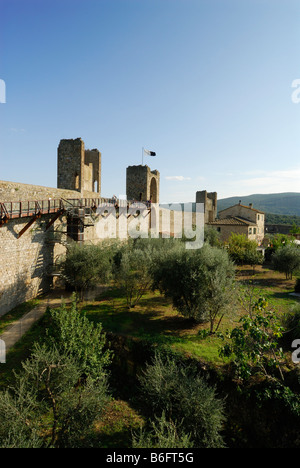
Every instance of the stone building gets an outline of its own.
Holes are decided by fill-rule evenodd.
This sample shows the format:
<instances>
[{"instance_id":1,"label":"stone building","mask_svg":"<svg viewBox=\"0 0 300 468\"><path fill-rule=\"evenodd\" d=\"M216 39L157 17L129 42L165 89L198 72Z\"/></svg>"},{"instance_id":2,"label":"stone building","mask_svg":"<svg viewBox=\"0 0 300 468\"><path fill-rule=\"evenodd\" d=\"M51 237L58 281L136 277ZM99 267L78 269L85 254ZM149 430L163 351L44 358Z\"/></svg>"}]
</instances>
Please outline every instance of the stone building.
<instances>
[{"instance_id":1,"label":"stone building","mask_svg":"<svg viewBox=\"0 0 300 468\"><path fill-rule=\"evenodd\" d=\"M49 290L53 281L53 269L58 259L65 254L67 242L81 242L98 243L109 234L109 217L104 213L96 211L100 204L113 206L113 200L101 198L101 153L97 149L87 150L81 138L61 140L57 150L57 188L39 186L0 181L0 259L2 267L0 278L0 316L19 304ZM160 176L158 171L151 171L148 166L132 166L127 169L127 192L128 200L150 201L159 204L159 192ZM130 222L137 220L134 216L128 217L126 212L119 213L115 221L114 230L118 238L127 239ZM148 214L146 221L153 222L152 218Z\"/></svg>"},{"instance_id":2,"label":"stone building","mask_svg":"<svg viewBox=\"0 0 300 468\"><path fill-rule=\"evenodd\" d=\"M249 206L243 205L240 203L223 210L218 213L218 219L208 223L208 225L216 229L220 234L221 240L226 242L232 233L243 234L250 240L255 240L259 246L262 244L264 238L265 226L265 216L264 212L253 208L253 204L249 204Z\"/></svg>"},{"instance_id":3,"label":"stone building","mask_svg":"<svg viewBox=\"0 0 300 468\"><path fill-rule=\"evenodd\" d=\"M98 242L95 226L86 215L91 212L91 207L99 203L101 188L101 154L97 149L85 150L84 143L81 138L67 140L61 140L57 153L57 188L46 187L10 182L0 181L0 259L2 267L0 278L0 316L19 304L49 290L53 281L53 268L60 256L65 254L67 240ZM78 216L83 211L82 219Z\"/></svg>"},{"instance_id":4,"label":"stone building","mask_svg":"<svg viewBox=\"0 0 300 468\"><path fill-rule=\"evenodd\" d=\"M89 193L97 193L100 197L101 191L101 154L99 150L95 149L89 150L85 150L85 145L81 138L75 139L64 139L60 141L57 154L57 187L63 189L79 191L84 197Z\"/></svg>"},{"instance_id":5,"label":"stone building","mask_svg":"<svg viewBox=\"0 0 300 468\"><path fill-rule=\"evenodd\" d=\"M196 192L196 203L203 203L204 205L204 220L205 224L207 224L215 220L217 215L217 193L215 192L207 192L205 189L204 191L200 191Z\"/></svg>"},{"instance_id":6,"label":"stone building","mask_svg":"<svg viewBox=\"0 0 300 468\"><path fill-rule=\"evenodd\" d=\"M127 167L126 174L126 188L127 200L132 201L132 200L137 201L146 202L151 200L151 202L159 204L160 177L160 173L156 170L152 171L147 165L140 165L136 166L131 166Z\"/></svg>"},{"instance_id":7,"label":"stone building","mask_svg":"<svg viewBox=\"0 0 300 468\"><path fill-rule=\"evenodd\" d=\"M81 194L77 191L51 188L11 182L0 181L0 260L1 264L0 285L0 317L17 305L47 291L52 287L54 279L53 271L58 260L65 254L67 241L80 240L80 229L74 232L75 222L79 220L78 216L71 218L68 210L73 206L75 211L80 212L81 204L89 201L92 203L93 199L81 199ZM82 240L89 242L98 242L95 226L83 218L84 236Z\"/></svg>"}]
</instances>

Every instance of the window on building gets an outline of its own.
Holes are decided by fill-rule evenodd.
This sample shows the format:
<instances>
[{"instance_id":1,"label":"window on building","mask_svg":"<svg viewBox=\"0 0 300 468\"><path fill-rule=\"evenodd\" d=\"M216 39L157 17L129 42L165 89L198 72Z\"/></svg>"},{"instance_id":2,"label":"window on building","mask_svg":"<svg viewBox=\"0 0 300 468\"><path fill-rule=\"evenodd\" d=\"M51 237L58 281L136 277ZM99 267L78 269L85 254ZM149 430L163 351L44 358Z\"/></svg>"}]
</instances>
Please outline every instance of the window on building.
<instances>
[{"instance_id":1,"label":"window on building","mask_svg":"<svg viewBox=\"0 0 300 468\"><path fill-rule=\"evenodd\" d=\"M249 227L249 234L252 234L252 229L253 228Z\"/></svg>"},{"instance_id":2,"label":"window on building","mask_svg":"<svg viewBox=\"0 0 300 468\"><path fill-rule=\"evenodd\" d=\"M255 228L253 228L253 234L256 234L257 229Z\"/></svg>"}]
</instances>

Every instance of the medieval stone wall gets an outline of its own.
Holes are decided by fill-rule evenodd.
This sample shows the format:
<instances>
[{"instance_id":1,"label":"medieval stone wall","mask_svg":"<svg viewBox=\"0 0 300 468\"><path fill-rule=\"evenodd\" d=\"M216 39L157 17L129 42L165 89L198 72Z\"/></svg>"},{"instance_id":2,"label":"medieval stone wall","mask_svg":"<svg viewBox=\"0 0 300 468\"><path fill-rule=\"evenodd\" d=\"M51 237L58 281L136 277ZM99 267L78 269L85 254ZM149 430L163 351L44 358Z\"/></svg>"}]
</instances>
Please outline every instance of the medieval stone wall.
<instances>
[{"instance_id":1,"label":"medieval stone wall","mask_svg":"<svg viewBox=\"0 0 300 468\"><path fill-rule=\"evenodd\" d=\"M61 140L57 152L57 187L70 190L76 190L80 191L84 182L84 143L80 138L73 140Z\"/></svg>"},{"instance_id":2,"label":"medieval stone wall","mask_svg":"<svg viewBox=\"0 0 300 468\"><path fill-rule=\"evenodd\" d=\"M36 200L40 201L44 200L53 199L58 199L62 198L67 199L77 199L81 197L80 193L76 191L63 189L59 189L41 186L26 184L4 181L0 181L0 201L3 202L34 201Z\"/></svg>"},{"instance_id":3,"label":"medieval stone wall","mask_svg":"<svg viewBox=\"0 0 300 468\"><path fill-rule=\"evenodd\" d=\"M1 264L0 285L0 315L4 314L22 302L30 300L39 294L47 292L52 287L54 267L60 257L66 253L66 241L72 242L66 234L67 230L67 219L66 215L61 216L47 232L45 227L53 216L53 215L44 215L39 219L18 239L18 235L31 219L25 218L12 219L0 228L0 260ZM146 212L142 220L143 232L136 228L139 222L134 216L128 217L127 206L120 216L116 217L114 207L111 212L85 219L85 225L82 242L95 244L107 239L119 239L125 241L130 237L150 237L151 220L154 223L154 215ZM156 222L152 226L165 237L182 237L184 230L184 219L182 213L157 207ZM184 215L192 217L194 213L187 213ZM192 224L192 218L188 223Z\"/></svg>"},{"instance_id":4,"label":"medieval stone wall","mask_svg":"<svg viewBox=\"0 0 300 468\"><path fill-rule=\"evenodd\" d=\"M138 166L128 166L126 173L126 192L128 200L142 201L143 202L151 200L154 203L159 203L160 179L160 173L156 170L152 171L147 165L140 165Z\"/></svg>"},{"instance_id":5,"label":"medieval stone wall","mask_svg":"<svg viewBox=\"0 0 300 468\"><path fill-rule=\"evenodd\" d=\"M76 220L73 209L70 212L59 217L51 227L46 231L47 224L56 215L43 215L29 227L30 217L8 219L6 224L0 224L0 260L2 268L0 275L0 315L4 314L17 305L49 290L52 284L53 274L53 268L58 257L66 253L66 241L76 241L88 243L96 243L101 242L105 239L118 239L125 240L129 237L128 229L135 226L135 217L129 218L126 212L117 217L113 222L104 216L93 217ZM5 208L10 213L18 214L22 204L23 211L30 202L41 202L48 201L49 205L41 205L50 207L50 200L74 200L84 198L96 199L100 198L101 188L101 154L97 149L87 150L81 138L60 141L57 151L57 188L53 188L12 182L0 181L0 202L6 203ZM134 166L132 171L128 172L127 188L130 193L128 198L145 201L151 200L158 203L159 199L159 172L150 170L149 166ZM150 215L144 219L144 226L148 232ZM18 239L18 234L26 227L28 228ZM83 220L85 224L84 229L81 223ZM65 207L73 206L67 203ZM135 234L140 235L138 229Z\"/></svg>"},{"instance_id":6,"label":"medieval stone wall","mask_svg":"<svg viewBox=\"0 0 300 468\"><path fill-rule=\"evenodd\" d=\"M60 141L57 152L57 187L70 190L75 190L81 192L82 195L84 191L94 192L100 195L101 191L101 153L97 149L89 150L85 150L85 144L81 138L75 139L64 139Z\"/></svg>"},{"instance_id":7,"label":"medieval stone wall","mask_svg":"<svg viewBox=\"0 0 300 468\"><path fill-rule=\"evenodd\" d=\"M206 224L215 220L217 215L217 193L215 192L208 192L204 190L205 191L200 191L196 192L196 203L203 203L204 205L204 210L205 224Z\"/></svg>"},{"instance_id":8,"label":"medieval stone wall","mask_svg":"<svg viewBox=\"0 0 300 468\"><path fill-rule=\"evenodd\" d=\"M31 218L24 218L10 219L7 224L0 227L0 260L1 264L0 281L0 315L4 314L20 303L31 299L42 293L46 292L51 288L53 278L50 274L59 256L65 254L66 250L65 246L67 226L67 217L62 215L46 233L45 229L47 224L53 215L44 215L39 219L18 239L18 234L29 222ZM0 181L0 202L8 203L7 208L11 206L17 210L20 200L24 208L29 201L44 201L57 199L72 200L80 199L83 194L87 198L95 197L95 193L84 191L82 195L79 191L59 189L20 183ZM97 238L94 228L87 228L86 239L94 242Z\"/></svg>"},{"instance_id":9,"label":"medieval stone wall","mask_svg":"<svg viewBox=\"0 0 300 468\"><path fill-rule=\"evenodd\" d=\"M20 303L27 301L35 297L40 293L48 291L52 284L52 274L53 265L60 255L65 252L64 246L54 241L54 229L59 229L63 224L63 220L58 220L52 228L45 232L45 228L50 219L50 215L45 215L34 223L31 228L26 231L18 240L18 234L26 225L30 218L23 218L11 220L0 229L0 260L1 264L0 285L0 316L4 314Z\"/></svg>"},{"instance_id":10,"label":"medieval stone wall","mask_svg":"<svg viewBox=\"0 0 300 468\"><path fill-rule=\"evenodd\" d=\"M96 193L101 194L101 153L96 149L91 150L85 150L85 158L84 156L85 166L90 167L91 173L90 178L85 184L83 188L84 190Z\"/></svg>"}]
</instances>

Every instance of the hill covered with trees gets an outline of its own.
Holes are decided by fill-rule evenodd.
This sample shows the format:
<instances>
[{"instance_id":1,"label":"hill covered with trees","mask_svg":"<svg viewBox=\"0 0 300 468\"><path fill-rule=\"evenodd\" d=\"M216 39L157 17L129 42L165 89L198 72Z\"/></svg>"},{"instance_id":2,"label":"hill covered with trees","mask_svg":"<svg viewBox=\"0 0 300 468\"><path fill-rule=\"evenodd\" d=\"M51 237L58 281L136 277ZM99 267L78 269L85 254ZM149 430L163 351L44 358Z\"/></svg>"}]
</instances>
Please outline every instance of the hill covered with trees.
<instances>
[{"instance_id":1,"label":"hill covered with trees","mask_svg":"<svg viewBox=\"0 0 300 468\"><path fill-rule=\"evenodd\" d=\"M245 196L239 196L226 198L218 200L218 211L220 211L236 204L240 201L244 205L249 205L249 203L253 203L254 208L261 210L269 214L291 216L296 216L300 217L300 193L290 192L285 193L265 194L256 194ZM288 223L287 221L283 224L292 224L298 221L292 218ZM267 222L274 222L273 219ZM279 223L283 221L275 221Z\"/></svg>"}]
</instances>

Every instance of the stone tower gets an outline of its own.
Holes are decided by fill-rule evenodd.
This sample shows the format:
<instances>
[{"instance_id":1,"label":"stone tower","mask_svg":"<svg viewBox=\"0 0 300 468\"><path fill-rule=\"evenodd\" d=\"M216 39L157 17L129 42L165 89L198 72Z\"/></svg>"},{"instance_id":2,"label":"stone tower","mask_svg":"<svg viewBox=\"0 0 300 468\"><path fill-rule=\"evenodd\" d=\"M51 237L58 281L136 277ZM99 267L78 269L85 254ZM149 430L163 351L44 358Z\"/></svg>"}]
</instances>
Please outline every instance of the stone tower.
<instances>
[{"instance_id":1,"label":"stone tower","mask_svg":"<svg viewBox=\"0 0 300 468\"><path fill-rule=\"evenodd\" d=\"M75 190L81 192L82 196L86 192L94 193L100 196L101 192L101 154L97 149L89 150L85 150L85 145L81 138L75 139L62 139L58 147L57 187L62 189Z\"/></svg>"},{"instance_id":2,"label":"stone tower","mask_svg":"<svg viewBox=\"0 0 300 468\"><path fill-rule=\"evenodd\" d=\"M131 166L127 167L126 174L126 188L127 200L132 201L138 201L145 202L150 200L154 203L159 203L160 173L156 170L152 171L147 165L140 165L136 166Z\"/></svg>"},{"instance_id":3,"label":"stone tower","mask_svg":"<svg viewBox=\"0 0 300 468\"><path fill-rule=\"evenodd\" d=\"M200 191L196 192L196 203L203 203L204 205L204 215L205 221L204 219L205 224L206 224L215 220L217 215L217 193L215 192L210 192L208 193L205 189L204 191Z\"/></svg>"}]
</instances>

